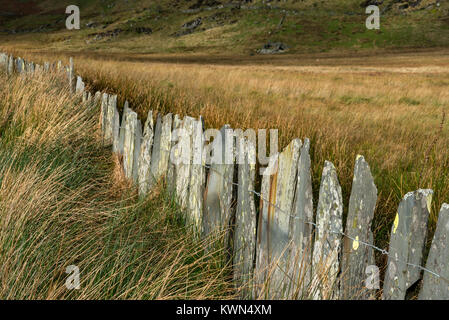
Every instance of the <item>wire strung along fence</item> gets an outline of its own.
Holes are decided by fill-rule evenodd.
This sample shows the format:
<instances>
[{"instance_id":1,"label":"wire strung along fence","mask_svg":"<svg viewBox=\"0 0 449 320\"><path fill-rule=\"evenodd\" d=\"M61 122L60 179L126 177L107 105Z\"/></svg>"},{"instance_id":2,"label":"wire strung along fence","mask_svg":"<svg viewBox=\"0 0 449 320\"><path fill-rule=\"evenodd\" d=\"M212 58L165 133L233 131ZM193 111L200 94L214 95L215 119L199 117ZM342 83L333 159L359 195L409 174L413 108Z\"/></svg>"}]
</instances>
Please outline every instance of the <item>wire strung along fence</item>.
<instances>
[{"instance_id":1,"label":"wire strung along fence","mask_svg":"<svg viewBox=\"0 0 449 320\"><path fill-rule=\"evenodd\" d=\"M311 174L310 140L295 139L281 152L272 157L260 184L260 191L256 190L256 147L254 139L238 130L234 130L228 125L223 126L211 143L207 145L203 119L158 114L155 121L151 109L143 127L137 115L126 103L120 116L117 106L117 96L99 92L88 92L82 78L76 75L72 58L68 67L60 63L39 65L0 52L0 69L9 75L14 73L61 72L66 74L71 92L79 96L86 105L99 108L99 123L104 142L123 157L123 169L126 177L133 181L142 197L150 193L159 180L164 179L185 213L185 221L199 238L225 232L229 240L224 243L230 247L233 266L233 281L243 299L265 298L270 299L374 299L380 295L384 299L405 299L408 291L420 283L418 299L449 299L449 205L442 206L432 244L424 267L424 253L433 191L420 189L406 194L400 202L392 228L389 250L374 246L371 225L377 200L377 190L368 164L362 155L356 158L346 223L344 227L342 192L334 165L326 160L323 170L316 213L314 215ZM388 261L382 288L375 284L379 276L374 259L375 251L388 257Z\"/></svg>"}]
</instances>

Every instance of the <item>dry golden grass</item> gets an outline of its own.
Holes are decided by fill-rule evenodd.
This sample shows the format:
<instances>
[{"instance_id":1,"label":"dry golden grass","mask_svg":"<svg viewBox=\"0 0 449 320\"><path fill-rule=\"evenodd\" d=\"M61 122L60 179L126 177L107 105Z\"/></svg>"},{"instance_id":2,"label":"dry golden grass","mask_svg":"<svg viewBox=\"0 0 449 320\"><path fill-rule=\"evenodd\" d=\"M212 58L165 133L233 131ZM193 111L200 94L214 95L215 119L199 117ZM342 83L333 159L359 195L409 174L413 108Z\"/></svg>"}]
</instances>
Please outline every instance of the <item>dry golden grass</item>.
<instances>
[{"instance_id":1,"label":"dry golden grass","mask_svg":"<svg viewBox=\"0 0 449 320\"><path fill-rule=\"evenodd\" d=\"M302 57L288 56L274 59L242 57L243 62L225 56L226 65L221 65L219 57L205 58L198 56L141 56L79 54L75 59L77 71L90 82L92 89L112 91L129 100L132 107L145 119L148 109L194 116L203 115L207 126L218 128L227 123L236 128L279 128L282 147L295 137L310 137L312 144L314 194L316 200L324 160L331 160L336 166L343 191L345 204L347 205L352 182L353 165L357 154L363 154L371 166L379 194L374 224L377 245L387 248L390 228L400 199L406 192L420 188L431 188L435 191L431 217L431 230L434 226L441 203L449 201L448 167L449 151L446 145L449 132L444 116L449 106L449 59L446 50L376 56L352 57L348 58L326 55L315 57L308 55ZM34 59L56 60L57 56L43 53L27 54ZM202 60L212 62L202 64ZM68 58L61 54L60 59Z\"/></svg>"}]
</instances>

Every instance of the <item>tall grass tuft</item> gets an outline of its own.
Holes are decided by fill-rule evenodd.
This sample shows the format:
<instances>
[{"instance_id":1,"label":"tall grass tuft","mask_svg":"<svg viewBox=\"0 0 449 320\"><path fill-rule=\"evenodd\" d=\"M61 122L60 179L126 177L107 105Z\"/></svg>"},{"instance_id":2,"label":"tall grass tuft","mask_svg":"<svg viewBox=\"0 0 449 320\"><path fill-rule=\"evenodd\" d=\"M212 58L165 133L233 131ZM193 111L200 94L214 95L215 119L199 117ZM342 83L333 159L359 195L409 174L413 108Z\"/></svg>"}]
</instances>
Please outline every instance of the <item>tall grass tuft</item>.
<instances>
[{"instance_id":1,"label":"tall grass tuft","mask_svg":"<svg viewBox=\"0 0 449 320\"><path fill-rule=\"evenodd\" d=\"M139 199L123 178L117 159L101 143L98 132L98 109L82 103L80 97L71 96L59 76L37 75L8 78L0 74L0 266L0 299L180 299L231 298L233 294L229 280L229 267L225 262L223 249L205 250L210 244L208 239L198 242L185 228L182 214L172 196L162 187L145 199ZM68 275L65 271L69 265L76 265L80 271L80 288L69 290L65 285Z\"/></svg>"}]
</instances>

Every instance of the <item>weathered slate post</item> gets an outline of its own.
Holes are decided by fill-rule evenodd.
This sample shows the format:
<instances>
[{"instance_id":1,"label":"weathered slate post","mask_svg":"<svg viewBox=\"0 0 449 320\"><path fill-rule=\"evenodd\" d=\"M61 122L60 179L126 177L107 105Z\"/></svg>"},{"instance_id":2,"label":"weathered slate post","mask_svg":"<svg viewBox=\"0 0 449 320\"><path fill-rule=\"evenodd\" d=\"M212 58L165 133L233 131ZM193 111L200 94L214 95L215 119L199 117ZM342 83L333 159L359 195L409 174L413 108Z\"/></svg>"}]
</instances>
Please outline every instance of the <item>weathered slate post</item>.
<instances>
[{"instance_id":1,"label":"weathered slate post","mask_svg":"<svg viewBox=\"0 0 449 320\"><path fill-rule=\"evenodd\" d=\"M313 226L310 222L313 222L313 197L311 171L311 161L309 152L310 148L310 141L306 138L301 149L300 156L298 162L296 192L293 208L293 218L294 216L292 235L291 233L292 247L290 255L290 274L292 281L295 285L291 290L290 298L299 299L306 295L305 291L309 285L311 277L312 244Z\"/></svg>"},{"instance_id":2,"label":"weathered slate post","mask_svg":"<svg viewBox=\"0 0 449 320\"><path fill-rule=\"evenodd\" d=\"M342 192L334 165L330 161L325 161L321 182L316 219L317 228L315 234L315 239L312 260L312 271L311 294L313 298L317 300L338 299L339 295L338 285L339 259L341 249L342 231L343 233L342 220L343 209Z\"/></svg>"},{"instance_id":3,"label":"weathered slate post","mask_svg":"<svg viewBox=\"0 0 449 320\"><path fill-rule=\"evenodd\" d=\"M205 184L205 168L204 166L205 162L203 156L204 137L203 130L203 119L201 116L198 120L193 121L192 148L192 159L191 172L189 184L189 208L190 222L198 234L198 235L202 235L203 209L203 199Z\"/></svg>"},{"instance_id":4,"label":"weathered slate post","mask_svg":"<svg viewBox=\"0 0 449 320\"><path fill-rule=\"evenodd\" d=\"M5 73L7 73L8 65L8 57L5 53L1 53L0 56L0 63L1 69L4 69Z\"/></svg>"},{"instance_id":5,"label":"weathered slate post","mask_svg":"<svg viewBox=\"0 0 449 320\"><path fill-rule=\"evenodd\" d=\"M283 151L278 157L277 169L271 181L263 177L265 183L270 182L268 186L263 189L262 215L259 217L261 225L259 228L259 250L258 254L260 258L257 273L262 272L262 277L265 276L266 290L268 298L275 299L287 298L291 294L295 286L290 277L290 259L289 255L292 248L292 243L291 238L294 220L293 217L293 205L295 194L296 183L299 155L302 142L298 139L294 139ZM256 285L260 285L260 280L258 280ZM269 189L268 198L266 193ZM265 273L262 271L266 269Z\"/></svg>"},{"instance_id":6,"label":"weathered slate post","mask_svg":"<svg viewBox=\"0 0 449 320\"><path fill-rule=\"evenodd\" d=\"M14 61L13 56L10 55L8 60L8 64L7 73L8 75L12 75L14 71Z\"/></svg>"},{"instance_id":7,"label":"weathered slate post","mask_svg":"<svg viewBox=\"0 0 449 320\"><path fill-rule=\"evenodd\" d=\"M160 142L160 152L158 170L158 179L166 176L168 170L170 158L171 139L173 119L173 114L169 113L162 117L162 126Z\"/></svg>"},{"instance_id":8,"label":"weathered slate post","mask_svg":"<svg viewBox=\"0 0 449 320\"><path fill-rule=\"evenodd\" d=\"M153 131L154 123L152 109L148 113L146 121L144 125L143 137L140 151L139 162L139 172L138 176L139 184L139 195L144 196L149 192L152 180L151 173L151 156L153 141L154 132Z\"/></svg>"},{"instance_id":9,"label":"weathered slate post","mask_svg":"<svg viewBox=\"0 0 449 320\"><path fill-rule=\"evenodd\" d=\"M128 101L125 101L123 110L122 114L122 118L119 135L119 148L118 153L122 155L124 154L124 144L125 134L126 118L130 110L129 106Z\"/></svg>"},{"instance_id":10,"label":"weathered slate post","mask_svg":"<svg viewBox=\"0 0 449 320\"><path fill-rule=\"evenodd\" d=\"M81 77L79 76L77 76L76 87L75 92L76 94L80 94L84 92L85 86L85 85Z\"/></svg>"},{"instance_id":11,"label":"weathered slate post","mask_svg":"<svg viewBox=\"0 0 449 320\"><path fill-rule=\"evenodd\" d=\"M105 124L104 135L104 140L107 145L112 144L113 146L113 152L116 152L118 150L119 128L119 116L117 108L117 95L109 95L108 99Z\"/></svg>"},{"instance_id":12,"label":"weathered slate post","mask_svg":"<svg viewBox=\"0 0 449 320\"><path fill-rule=\"evenodd\" d=\"M414 192L410 192L406 194L400 203L397 214L392 227L389 251L388 266L385 275L383 290L383 300L401 300L405 299L407 290L420 279L420 269L407 264L421 265L427 233L428 219L430 211L433 191L429 189L420 189Z\"/></svg>"},{"instance_id":13,"label":"weathered slate post","mask_svg":"<svg viewBox=\"0 0 449 320\"><path fill-rule=\"evenodd\" d=\"M270 298L269 291L269 283L270 275L273 271L269 242L270 242L269 231L269 222L274 214L274 206L276 194L275 182L277 181L279 155L275 154L270 158L269 171L265 171L262 177L259 219L257 229L256 258L256 264L254 272L254 282L253 298L257 299L262 298Z\"/></svg>"},{"instance_id":14,"label":"weathered slate post","mask_svg":"<svg viewBox=\"0 0 449 320\"><path fill-rule=\"evenodd\" d=\"M103 140L105 139L105 135L107 123L108 102L109 97L107 93L103 93L102 96L101 101L100 120L100 125L102 133Z\"/></svg>"},{"instance_id":15,"label":"weathered slate post","mask_svg":"<svg viewBox=\"0 0 449 320\"><path fill-rule=\"evenodd\" d=\"M138 161L140 153L141 135L141 124L137 117L136 113L130 110L127 115L125 121L124 153L124 166L125 176L130 179L132 179L136 184L138 181Z\"/></svg>"},{"instance_id":16,"label":"weathered slate post","mask_svg":"<svg viewBox=\"0 0 449 320\"><path fill-rule=\"evenodd\" d=\"M70 57L69 61L69 65L68 76L70 92L73 93L75 88L75 77L74 62L72 57Z\"/></svg>"},{"instance_id":17,"label":"weathered slate post","mask_svg":"<svg viewBox=\"0 0 449 320\"><path fill-rule=\"evenodd\" d=\"M443 204L439 214L437 226L427 260L426 269L427 269L441 276L439 277L428 272L424 272L423 279L423 284L419 295L419 299L424 300L449 300L449 262L449 204Z\"/></svg>"},{"instance_id":18,"label":"weathered slate post","mask_svg":"<svg viewBox=\"0 0 449 320\"><path fill-rule=\"evenodd\" d=\"M24 64L24 62L22 58L18 57L16 60L16 70L18 74L23 73L25 72L24 67L25 69Z\"/></svg>"},{"instance_id":19,"label":"weathered slate post","mask_svg":"<svg viewBox=\"0 0 449 320\"><path fill-rule=\"evenodd\" d=\"M345 233L348 237L344 237L342 264L341 289L342 299L374 299L375 290L370 290L365 287L365 281L367 277L366 271L368 266L375 264L373 248L365 245L361 245L361 242L373 245L373 234L371 230L371 225L377 201L377 190L368 164L365 160L363 156L357 156L354 171L353 181L350 199Z\"/></svg>"},{"instance_id":20,"label":"weathered slate post","mask_svg":"<svg viewBox=\"0 0 449 320\"><path fill-rule=\"evenodd\" d=\"M189 189L191 169L192 153L192 144L193 126L195 119L191 117L186 116L183 121L182 130L179 131L179 138L177 147L179 147L179 157L176 162L177 167L176 172L177 173L176 180L176 192L179 203L182 209L187 209L189 202L188 195L189 197Z\"/></svg>"},{"instance_id":21,"label":"weathered slate post","mask_svg":"<svg viewBox=\"0 0 449 320\"><path fill-rule=\"evenodd\" d=\"M179 157L180 147L175 143L179 140L178 133L182 125L182 121L180 117L176 114L173 118L173 129L171 137L170 152L170 158L168 166L167 177L167 188L173 193L176 189L176 180L177 174L176 170L177 168L176 161Z\"/></svg>"},{"instance_id":22,"label":"weathered slate post","mask_svg":"<svg viewBox=\"0 0 449 320\"><path fill-rule=\"evenodd\" d=\"M240 291L240 297L244 299L250 299L252 294L253 264L256 246L256 210L252 190L254 190L255 179L256 151L255 147L251 141L244 138L244 135L237 137L237 146L236 151L243 162L238 164L238 178L237 205L235 217L234 243L233 258L233 276L235 288Z\"/></svg>"},{"instance_id":23,"label":"weathered slate post","mask_svg":"<svg viewBox=\"0 0 449 320\"><path fill-rule=\"evenodd\" d=\"M230 227L230 223L232 208L233 183L235 156L234 158L235 140L233 131L228 124L221 128L219 135L214 137L211 147L212 155L210 159L210 169L208 173L207 184L205 195L205 204L203 222L203 228L204 236L214 233L222 231Z\"/></svg>"}]
</instances>

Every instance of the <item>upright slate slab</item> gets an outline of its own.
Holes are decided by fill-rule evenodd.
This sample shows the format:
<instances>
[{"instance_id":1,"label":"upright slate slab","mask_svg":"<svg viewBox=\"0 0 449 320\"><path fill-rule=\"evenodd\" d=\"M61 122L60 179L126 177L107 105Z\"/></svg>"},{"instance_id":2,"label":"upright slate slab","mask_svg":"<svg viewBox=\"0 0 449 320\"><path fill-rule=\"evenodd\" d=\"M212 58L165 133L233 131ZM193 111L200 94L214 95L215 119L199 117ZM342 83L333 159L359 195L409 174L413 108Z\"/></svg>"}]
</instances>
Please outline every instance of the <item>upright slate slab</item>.
<instances>
[{"instance_id":1,"label":"upright slate slab","mask_svg":"<svg viewBox=\"0 0 449 320\"><path fill-rule=\"evenodd\" d=\"M81 77L79 76L77 76L76 87L75 93L80 94L84 93L85 85Z\"/></svg>"},{"instance_id":2,"label":"upright slate slab","mask_svg":"<svg viewBox=\"0 0 449 320\"><path fill-rule=\"evenodd\" d=\"M171 193L176 190L176 175L177 177L176 170L177 168L176 161L179 157L179 147L177 144L179 138L178 133L182 125L182 121L179 115L175 114L173 118L173 128L171 136L170 151L170 157L168 165L167 178L167 187Z\"/></svg>"},{"instance_id":3,"label":"upright slate slab","mask_svg":"<svg viewBox=\"0 0 449 320\"><path fill-rule=\"evenodd\" d=\"M6 72L7 72L8 64L8 57L5 53L1 53L0 56L0 65L1 69L5 71Z\"/></svg>"},{"instance_id":4,"label":"upright slate slab","mask_svg":"<svg viewBox=\"0 0 449 320\"><path fill-rule=\"evenodd\" d=\"M255 181L255 164L256 151L255 147L250 140L245 139L242 135L237 138L237 152L243 161L243 163L238 165L238 179L237 204L235 218L234 243L233 254L233 270L234 286L240 293L241 299L250 299L252 295L253 263L255 255L256 243L256 212L253 193Z\"/></svg>"},{"instance_id":5,"label":"upright slate slab","mask_svg":"<svg viewBox=\"0 0 449 320\"><path fill-rule=\"evenodd\" d=\"M104 140L106 145L113 144L114 146L114 141L118 140L118 123L117 119L118 115L117 106L117 95L109 95L106 110L106 116L104 134ZM118 142L117 142L116 149L118 146Z\"/></svg>"},{"instance_id":6,"label":"upright slate slab","mask_svg":"<svg viewBox=\"0 0 449 320\"><path fill-rule=\"evenodd\" d=\"M312 244L313 226L310 222L313 222L313 196L311 172L311 161L309 152L310 148L310 141L306 138L301 149L298 165L295 198L293 209L293 228L290 238L292 242L292 249L290 255L290 276L294 285L290 291L290 298L295 299L299 299L306 295L306 291L309 285L311 277Z\"/></svg>"},{"instance_id":7,"label":"upright slate slab","mask_svg":"<svg viewBox=\"0 0 449 320\"><path fill-rule=\"evenodd\" d=\"M103 93L102 96L101 101L100 120L100 125L102 132L103 141L105 140L106 136L107 119L108 105L108 101L109 97L107 93Z\"/></svg>"},{"instance_id":8,"label":"upright slate slab","mask_svg":"<svg viewBox=\"0 0 449 320\"><path fill-rule=\"evenodd\" d=\"M189 209L190 221L193 226L199 235L202 233L203 209L203 197L205 186L205 168L204 166L205 162L203 156L204 139L203 130L203 119L201 116L200 119L193 122L192 147L192 159L191 172L189 184Z\"/></svg>"},{"instance_id":9,"label":"upright slate slab","mask_svg":"<svg viewBox=\"0 0 449 320\"><path fill-rule=\"evenodd\" d=\"M111 123L112 141L112 151L115 153L119 153L120 147L120 139L119 135L120 129L120 118L119 113L117 107L117 95L110 97L108 111L111 115L107 116L112 118L111 119Z\"/></svg>"},{"instance_id":10,"label":"upright slate slab","mask_svg":"<svg viewBox=\"0 0 449 320\"><path fill-rule=\"evenodd\" d=\"M125 134L126 118L130 110L128 102L129 101L125 101L125 102L122 114L122 119L120 127L119 136L119 144L118 153L123 155L124 151L124 144Z\"/></svg>"},{"instance_id":11,"label":"upright slate slab","mask_svg":"<svg viewBox=\"0 0 449 320\"><path fill-rule=\"evenodd\" d=\"M19 57L16 60L16 70L18 74L23 73L25 72L24 63L23 59Z\"/></svg>"},{"instance_id":12,"label":"upright slate slab","mask_svg":"<svg viewBox=\"0 0 449 320\"><path fill-rule=\"evenodd\" d=\"M449 300L449 229L449 204L443 204L439 214L437 226L427 260L426 267L429 270L439 275L439 277L429 272L424 272L423 279L423 284L419 296L419 300Z\"/></svg>"},{"instance_id":13,"label":"upright slate slab","mask_svg":"<svg viewBox=\"0 0 449 320\"><path fill-rule=\"evenodd\" d=\"M383 294L382 298L385 300L401 300L405 299L407 290L420 279L420 269L409 265L407 263L421 265L427 234L428 219L430 211L433 191L429 189L420 189L416 191L407 193L401 201L392 227L390 241L388 265L384 281Z\"/></svg>"},{"instance_id":14,"label":"upright slate slab","mask_svg":"<svg viewBox=\"0 0 449 320\"><path fill-rule=\"evenodd\" d=\"M360 299L374 299L375 294L375 290L366 288L365 283L367 276L366 271L368 266L375 265L374 254L373 248L362 244L361 242L373 245L373 234L371 230L371 225L377 201L377 190L368 164L363 157L359 155L356 160L355 165L345 233L348 237L344 237L342 264L341 289L342 298L351 300Z\"/></svg>"},{"instance_id":15,"label":"upright slate slab","mask_svg":"<svg viewBox=\"0 0 449 320\"><path fill-rule=\"evenodd\" d=\"M203 231L205 236L216 232L220 232L230 227L230 222L232 211L233 182L235 157L234 158L235 141L233 131L228 124L221 128L219 136L215 137L211 146L212 152L212 156L209 162L210 168L207 179L207 186L205 192L205 196L203 224Z\"/></svg>"},{"instance_id":16,"label":"upright slate slab","mask_svg":"<svg viewBox=\"0 0 449 320\"><path fill-rule=\"evenodd\" d=\"M7 71L8 75L12 75L14 72L14 60L12 56L9 56L8 63L8 67Z\"/></svg>"},{"instance_id":17,"label":"upright slate slab","mask_svg":"<svg viewBox=\"0 0 449 320\"><path fill-rule=\"evenodd\" d=\"M191 117L186 116L183 121L182 129L179 133L178 145L179 149L179 158L177 159L176 180L176 192L179 203L182 209L188 208L189 202L188 195L189 197L189 190L191 169L192 155L192 139L194 123L195 119Z\"/></svg>"},{"instance_id":18,"label":"upright slate slab","mask_svg":"<svg viewBox=\"0 0 449 320\"><path fill-rule=\"evenodd\" d=\"M68 76L68 80L69 84L70 92L73 93L75 89L75 74L73 58L71 57L70 56L69 63Z\"/></svg>"},{"instance_id":19,"label":"upright slate slab","mask_svg":"<svg viewBox=\"0 0 449 320\"><path fill-rule=\"evenodd\" d=\"M278 172L274 187L276 191L274 215L269 222L269 249L271 253L271 261L276 264L270 279L270 295L274 298L288 298L295 287L295 283L290 280L288 274L290 267L289 255L292 248L292 245L290 236L292 232L293 222L293 207L295 192L298 161L302 142L298 139L294 139L282 152L279 156Z\"/></svg>"},{"instance_id":20,"label":"upright slate slab","mask_svg":"<svg viewBox=\"0 0 449 320\"><path fill-rule=\"evenodd\" d=\"M162 125L160 143L160 151L158 171L158 178L166 176L168 170L170 158L171 139L173 119L173 114L169 113L162 117Z\"/></svg>"},{"instance_id":21,"label":"upright slate slab","mask_svg":"<svg viewBox=\"0 0 449 320\"><path fill-rule=\"evenodd\" d=\"M152 183L158 180L159 176L159 169L161 154L161 148L162 126L162 117L160 113L157 116L155 128L154 133L154 139L152 151L151 162L151 175Z\"/></svg>"},{"instance_id":22,"label":"upright slate slab","mask_svg":"<svg viewBox=\"0 0 449 320\"><path fill-rule=\"evenodd\" d=\"M267 299L271 297L269 290L270 278L274 271L273 263L272 262L269 242L270 242L269 230L271 220L274 215L275 209L274 205L276 201L276 185L278 170L279 155L274 155L270 160L269 166L272 170L266 171L262 177L261 188L260 210L257 231L256 256L256 264L254 272L254 282L253 299Z\"/></svg>"},{"instance_id":23,"label":"upright slate slab","mask_svg":"<svg viewBox=\"0 0 449 320\"><path fill-rule=\"evenodd\" d=\"M338 299L339 295L338 283L339 261L343 228L342 223L343 206L341 189L334 165L330 161L325 161L321 182L316 219L317 228L315 234L315 239L312 260L312 271L311 296L316 300Z\"/></svg>"},{"instance_id":24,"label":"upright slate slab","mask_svg":"<svg viewBox=\"0 0 449 320\"><path fill-rule=\"evenodd\" d=\"M141 125L136 113L130 110L125 120L124 154L123 156L124 160L124 166L125 176L137 183L138 177L138 161L140 153L141 131Z\"/></svg>"},{"instance_id":25,"label":"upright slate slab","mask_svg":"<svg viewBox=\"0 0 449 320\"><path fill-rule=\"evenodd\" d=\"M140 151L139 162L139 172L138 176L139 184L139 194L144 197L149 191L152 184L151 169L151 153L152 149L154 132L153 131L154 123L152 110L150 110L147 115L147 119L144 125L143 137Z\"/></svg>"}]
</instances>

